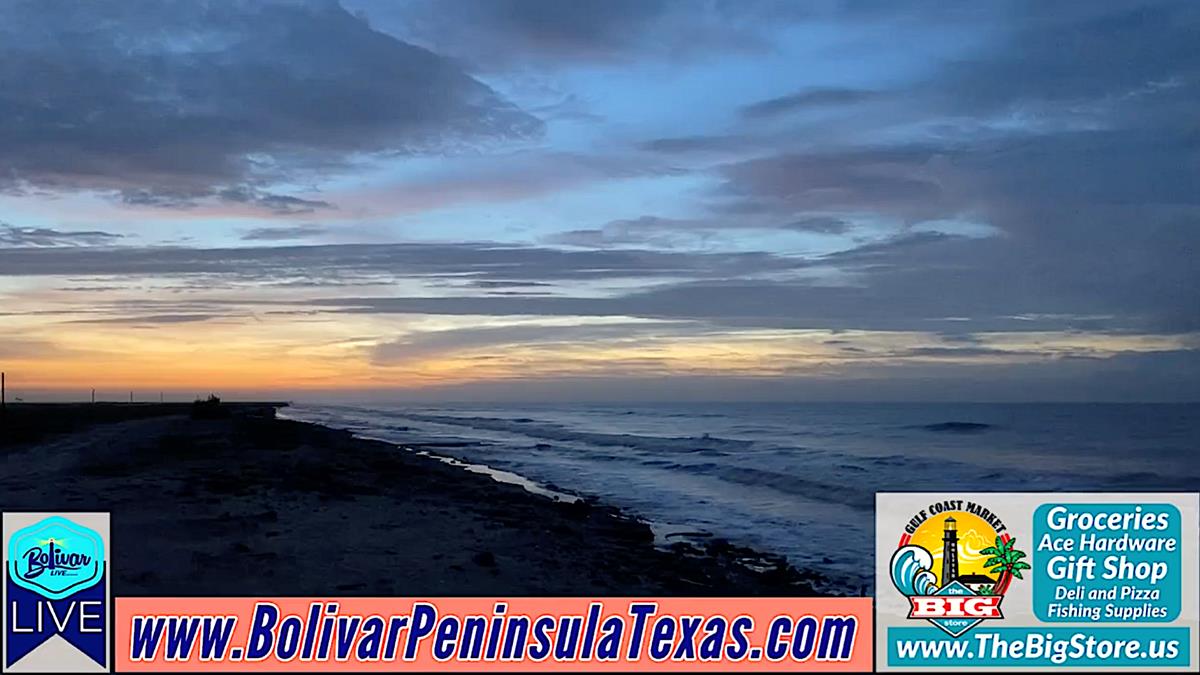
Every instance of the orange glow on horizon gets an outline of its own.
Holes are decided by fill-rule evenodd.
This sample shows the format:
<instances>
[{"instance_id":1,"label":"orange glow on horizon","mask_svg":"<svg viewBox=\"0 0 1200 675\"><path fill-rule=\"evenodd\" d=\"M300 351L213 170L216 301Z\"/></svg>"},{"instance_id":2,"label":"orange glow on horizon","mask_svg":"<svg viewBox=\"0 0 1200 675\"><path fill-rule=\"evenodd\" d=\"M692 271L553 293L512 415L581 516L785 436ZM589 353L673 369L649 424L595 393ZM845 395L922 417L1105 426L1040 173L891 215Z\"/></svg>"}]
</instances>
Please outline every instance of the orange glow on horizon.
<instances>
[{"instance_id":1,"label":"orange glow on horizon","mask_svg":"<svg viewBox=\"0 0 1200 675\"><path fill-rule=\"evenodd\" d=\"M991 350L954 354L919 350L937 339L927 333L807 330L712 330L681 334L674 323L643 336L536 338L538 324L485 317L255 316L190 322L143 325L28 321L1 364L10 374L10 389L82 390L111 388L188 391L255 390L348 390L378 388L420 388L493 381L604 377L724 376L737 377L855 377L856 368L921 363L1007 364L1029 362L1074 353L1096 355L1172 349L1192 338L1172 336L1008 333L978 336ZM534 328L532 337L486 344L454 344L455 331L473 331L489 322L500 327L517 325ZM381 361L376 347L399 343L400 353ZM407 356L404 349L411 338L421 347ZM587 326L587 318L575 318L573 326Z\"/></svg>"}]
</instances>

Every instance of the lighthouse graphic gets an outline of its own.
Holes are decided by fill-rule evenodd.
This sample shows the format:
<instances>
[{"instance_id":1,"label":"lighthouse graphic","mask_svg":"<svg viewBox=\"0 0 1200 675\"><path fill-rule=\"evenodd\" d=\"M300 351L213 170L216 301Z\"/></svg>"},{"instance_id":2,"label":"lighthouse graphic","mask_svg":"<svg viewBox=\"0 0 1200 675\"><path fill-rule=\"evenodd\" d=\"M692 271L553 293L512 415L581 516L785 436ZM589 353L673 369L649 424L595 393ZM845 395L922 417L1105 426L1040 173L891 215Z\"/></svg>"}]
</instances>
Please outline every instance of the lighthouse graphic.
<instances>
[{"instance_id":1,"label":"lighthouse graphic","mask_svg":"<svg viewBox=\"0 0 1200 675\"><path fill-rule=\"evenodd\" d=\"M947 517L944 522L941 580L941 586L945 586L959 577L957 521L952 517Z\"/></svg>"}]
</instances>

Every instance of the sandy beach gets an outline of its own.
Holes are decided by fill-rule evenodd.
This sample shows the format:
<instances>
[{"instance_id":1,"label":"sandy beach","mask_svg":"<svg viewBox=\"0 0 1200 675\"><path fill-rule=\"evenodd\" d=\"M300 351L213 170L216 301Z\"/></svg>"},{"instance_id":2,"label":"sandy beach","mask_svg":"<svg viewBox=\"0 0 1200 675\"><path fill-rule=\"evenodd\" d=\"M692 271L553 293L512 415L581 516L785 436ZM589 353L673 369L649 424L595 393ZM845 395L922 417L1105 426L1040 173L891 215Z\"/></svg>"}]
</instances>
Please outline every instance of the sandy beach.
<instances>
[{"instance_id":1,"label":"sandy beach","mask_svg":"<svg viewBox=\"0 0 1200 675\"><path fill-rule=\"evenodd\" d=\"M831 590L818 573L795 570L781 558L723 542L656 544L649 526L615 509L589 500L573 503L559 502L384 442L359 439L344 431L275 418L275 404L226 404L219 419L192 419L190 405L12 405L0 420L0 493L5 510L111 510L114 536L114 592L118 595L555 595L810 595Z\"/></svg>"}]
</instances>

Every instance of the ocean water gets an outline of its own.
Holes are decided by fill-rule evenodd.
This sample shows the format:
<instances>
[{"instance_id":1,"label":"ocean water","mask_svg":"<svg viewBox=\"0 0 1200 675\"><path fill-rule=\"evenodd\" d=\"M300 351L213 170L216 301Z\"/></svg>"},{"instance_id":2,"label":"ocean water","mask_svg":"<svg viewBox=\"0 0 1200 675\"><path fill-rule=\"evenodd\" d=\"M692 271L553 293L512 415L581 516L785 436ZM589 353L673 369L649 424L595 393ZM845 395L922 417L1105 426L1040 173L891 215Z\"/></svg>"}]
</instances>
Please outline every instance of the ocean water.
<instances>
[{"instance_id":1,"label":"ocean water","mask_svg":"<svg viewBox=\"0 0 1200 675\"><path fill-rule=\"evenodd\" d=\"M875 491L946 491L948 498L962 491L1194 491L1200 488L1200 404L809 404L549 405L471 405L415 406L372 403L368 405L298 405L281 411L281 416L324 424L475 465L502 471L501 479L526 482L534 490L596 497L650 521L661 538L714 536L787 556L794 565L815 569L855 589L872 586L874 501Z\"/></svg>"}]
</instances>

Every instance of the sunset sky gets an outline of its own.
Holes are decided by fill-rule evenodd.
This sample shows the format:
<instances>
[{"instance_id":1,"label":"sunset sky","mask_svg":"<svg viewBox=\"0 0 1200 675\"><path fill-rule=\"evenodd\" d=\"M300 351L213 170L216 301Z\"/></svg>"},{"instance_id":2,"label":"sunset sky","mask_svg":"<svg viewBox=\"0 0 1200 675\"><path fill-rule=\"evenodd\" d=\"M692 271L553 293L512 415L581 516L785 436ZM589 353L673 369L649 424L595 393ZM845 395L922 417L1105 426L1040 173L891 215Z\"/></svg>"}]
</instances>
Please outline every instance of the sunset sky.
<instances>
[{"instance_id":1,"label":"sunset sky","mask_svg":"<svg viewBox=\"0 0 1200 675\"><path fill-rule=\"evenodd\" d=\"M711 0L143 1L0 0L0 369L8 371L10 396L83 399L93 386L110 398L195 395L593 400L913 399L918 400L1200 400L1200 2L984 3Z\"/></svg>"}]
</instances>

